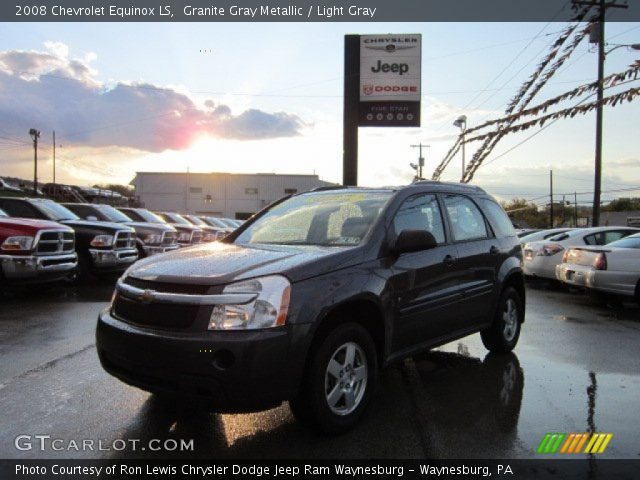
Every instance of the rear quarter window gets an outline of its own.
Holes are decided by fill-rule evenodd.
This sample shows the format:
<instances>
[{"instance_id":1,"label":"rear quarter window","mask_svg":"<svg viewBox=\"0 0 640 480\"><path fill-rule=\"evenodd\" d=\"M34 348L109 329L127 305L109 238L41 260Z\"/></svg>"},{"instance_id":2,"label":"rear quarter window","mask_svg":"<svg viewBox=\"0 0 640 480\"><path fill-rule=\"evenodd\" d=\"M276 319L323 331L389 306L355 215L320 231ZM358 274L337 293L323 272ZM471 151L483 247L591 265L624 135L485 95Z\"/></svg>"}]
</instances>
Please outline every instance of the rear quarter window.
<instances>
[{"instance_id":1,"label":"rear quarter window","mask_svg":"<svg viewBox=\"0 0 640 480\"><path fill-rule=\"evenodd\" d=\"M506 213L498 203L488 199L481 199L480 203L483 208L491 226L493 229L497 237L509 237L516 236L515 230L511 221Z\"/></svg>"}]
</instances>

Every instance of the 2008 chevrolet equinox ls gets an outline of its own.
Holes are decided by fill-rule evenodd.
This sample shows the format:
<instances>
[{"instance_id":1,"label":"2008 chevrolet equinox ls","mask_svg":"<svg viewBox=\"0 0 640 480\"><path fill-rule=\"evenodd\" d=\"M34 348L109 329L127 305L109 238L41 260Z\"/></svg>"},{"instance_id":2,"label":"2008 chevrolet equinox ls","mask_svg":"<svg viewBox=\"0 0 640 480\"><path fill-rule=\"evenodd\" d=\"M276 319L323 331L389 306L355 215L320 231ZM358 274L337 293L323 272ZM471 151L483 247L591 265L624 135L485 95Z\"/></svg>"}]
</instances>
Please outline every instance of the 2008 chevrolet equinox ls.
<instances>
[{"instance_id":1,"label":"2008 chevrolet equinox ls","mask_svg":"<svg viewBox=\"0 0 640 480\"><path fill-rule=\"evenodd\" d=\"M282 199L263 210L222 241L188 248L142 260L128 269L118 282L111 305L100 314L97 329L97 349L104 369L125 382L168 398L180 396L205 398L212 411L243 412L270 408L287 400L296 418L327 434L345 431L358 421L372 398L381 366L479 331L486 349L505 353L515 348L524 319L525 303L521 248L510 221L500 206L479 187L425 181L398 188L322 188Z\"/></svg>"}]
</instances>

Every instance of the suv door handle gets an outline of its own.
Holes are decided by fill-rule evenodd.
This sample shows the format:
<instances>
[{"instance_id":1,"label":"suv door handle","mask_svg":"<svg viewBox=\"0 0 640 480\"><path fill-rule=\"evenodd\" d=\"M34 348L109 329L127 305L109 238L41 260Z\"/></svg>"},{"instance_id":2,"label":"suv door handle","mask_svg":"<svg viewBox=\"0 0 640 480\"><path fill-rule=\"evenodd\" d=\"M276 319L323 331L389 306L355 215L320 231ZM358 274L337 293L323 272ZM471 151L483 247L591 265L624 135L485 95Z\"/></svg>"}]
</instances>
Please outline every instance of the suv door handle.
<instances>
[{"instance_id":1,"label":"suv door handle","mask_svg":"<svg viewBox=\"0 0 640 480\"><path fill-rule=\"evenodd\" d=\"M489 253L493 255L500 253L500 249L494 245L490 247Z\"/></svg>"},{"instance_id":2,"label":"suv door handle","mask_svg":"<svg viewBox=\"0 0 640 480\"><path fill-rule=\"evenodd\" d=\"M448 266L452 266L455 262L456 258L454 256L450 255L446 255L443 260L443 263Z\"/></svg>"}]
</instances>

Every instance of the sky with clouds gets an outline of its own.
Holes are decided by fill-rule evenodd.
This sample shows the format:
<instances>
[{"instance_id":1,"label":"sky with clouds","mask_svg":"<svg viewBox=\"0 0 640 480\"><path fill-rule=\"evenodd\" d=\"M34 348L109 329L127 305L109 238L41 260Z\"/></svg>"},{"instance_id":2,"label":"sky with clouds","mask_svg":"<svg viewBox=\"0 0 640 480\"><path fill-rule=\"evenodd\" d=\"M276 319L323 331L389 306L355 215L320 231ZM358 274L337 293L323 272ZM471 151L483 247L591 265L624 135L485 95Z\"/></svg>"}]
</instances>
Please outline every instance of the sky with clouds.
<instances>
[{"instance_id":1,"label":"sky with clouds","mask_svg":"<svg viewBox=\"0 0 640 480\"><path fill-rule=\"evenodd\" d=\"M455 141L458 130L451 124L459 114L467 114L469 127L500 116L519 87L532 72L565 25L560 23L280 24L78 24L51 23L45 24L0 24L0 175L31 177L33 160L27 131L32 127L42 131L40 154L40 181L51 181L52 131L57 135L58 181L81 184L130 181L136 171L154 171L318 173L324 180L340 182L342 173L342 46L345 33L419 33L423 34L422 128L360 128L359 178L362 185L384 185L410 182L417 151L409 146L419 142L428 143L426 172L430 173ZM507 136L490 155L473 181L501 198L542 196L548 191L548 170L553 168L557 193L584 192L578 200L588 204L593 186L594 114L559 121L538 133L538 128ZM605 110L603 191L605 200L622 195L640 195L640 190L620 193L612 191L640 187L640 101ZM595 79L596 55L585 41L536 98L541 101ZM640 23L607 23L607 38L611 45L640 42ZM640 57L639 52L621 48L607 56L607 74L623 70ZM453 160L441 179L460 179L460 157ZM636 83L607 90L606 95L640 84ZM467 145L467 159L478 145Z\"/></svg>"}]
</instances>

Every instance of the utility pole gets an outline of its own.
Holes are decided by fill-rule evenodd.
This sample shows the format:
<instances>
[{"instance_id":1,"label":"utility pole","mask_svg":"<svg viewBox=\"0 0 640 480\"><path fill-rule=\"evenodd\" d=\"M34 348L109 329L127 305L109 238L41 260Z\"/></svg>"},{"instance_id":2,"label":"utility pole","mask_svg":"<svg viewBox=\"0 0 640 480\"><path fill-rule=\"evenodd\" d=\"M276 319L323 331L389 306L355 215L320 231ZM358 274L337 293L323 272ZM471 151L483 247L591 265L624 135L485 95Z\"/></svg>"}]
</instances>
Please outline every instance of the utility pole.
<instances>
[{"instance_id":1,"label":"utility pole","mask_svg":"<svg viewBox=\"0 0 640 480\"><path fill-rule=\"evenodd\" d=\"M581 6L598 7L598 22L591 27L596 29L591 32L590 39L590 43L598 43L598 68L597 91L596 124L595 147L595 164L594 187L592 222L592 226L599 226L600 214L601 183L602 173L602 151L603 119L603 107L602 102L604 94L603 81L604 76L605 52L605 20L607 8L628 8L627 4L617 4L615 0L611 1L603 0L584 1L574 0L572 4Z\"/></svg>"},{"instance_id":2,"label":"utility pole","mask_svg":"<svg viewBox=\"0 0 640 480\"><path fill-rule=\"evenodd\" d=\"M54 196L55 198L57 193L56 182L56 146L55 133L55 129L53 132L53 188Z\"/></svg>"},{"instance_id":3,"label":"utility pole","mask_svg":"<svg viewBox=\"0 0 640 480\"><path fill-rule=\"evenodd\" d=\"M554 224L554 206L553 201L554 203L553 196L553 172L554 171L550 170L550 227L548 228L553 228Z\"/></svg>"},{"instance_id":4,"label":"utility pole","mask_svg":"<svg viewBox=\"0 0 640 480\"><path fill-rule=\"evenodd\" d=\"M33 141L34 149L34 173L33 190L34 196L37 196L37 153L38 139L40 136L40 131L33 128L29 129L29 133Z\"/></svg>"},{"instance_id":5,"label":"utility pole","mask_svg":"<svg viewBox=\"0 0 640 480\"><path fill-rule=\"evenodd\" d=\"M417 145L411 145L411 148L419 148L419 159L417 173L418 178L421 179L423 178L423 168L425 164L425 160L423 156L422 148L425 147L429 149L430 145L423 145L421 142Z\"/></svg>"}]
</instances>

